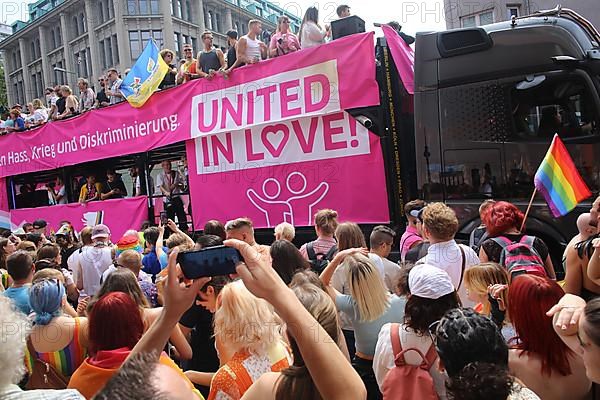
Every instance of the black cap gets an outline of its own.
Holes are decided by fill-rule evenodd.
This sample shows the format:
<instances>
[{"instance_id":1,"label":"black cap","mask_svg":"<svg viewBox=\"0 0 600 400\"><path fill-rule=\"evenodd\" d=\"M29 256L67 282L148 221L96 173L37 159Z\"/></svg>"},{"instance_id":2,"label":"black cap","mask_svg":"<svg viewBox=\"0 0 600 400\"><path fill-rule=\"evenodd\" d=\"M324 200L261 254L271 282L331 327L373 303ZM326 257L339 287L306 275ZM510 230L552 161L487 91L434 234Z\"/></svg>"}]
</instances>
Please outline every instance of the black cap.
<instances>
[{"instance_id":1,"label":"black cap","mask_svg":"<svg viewBox=\"0 0 600 400\"><path fill-rule=\"evenodd\" d=\"M39 219L33 222L33 228L35 229L39 229L46 228L47 224L47 222L46 221L42 219Z\"/></svg>"}]
</instances>

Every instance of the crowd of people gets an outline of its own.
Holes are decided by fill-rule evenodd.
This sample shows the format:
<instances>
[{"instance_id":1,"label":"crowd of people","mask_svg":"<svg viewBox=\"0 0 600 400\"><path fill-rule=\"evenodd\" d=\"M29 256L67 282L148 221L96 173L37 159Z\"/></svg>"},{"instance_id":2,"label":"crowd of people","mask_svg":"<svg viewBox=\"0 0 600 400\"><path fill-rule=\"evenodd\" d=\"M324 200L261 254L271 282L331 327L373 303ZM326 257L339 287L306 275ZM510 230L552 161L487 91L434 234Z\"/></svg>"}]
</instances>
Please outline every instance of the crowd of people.
<instances>
[{"instance_id":1,"label":"crowd of people","mask_svg":"<svg viewBox=\"0 0 600 400\"><path fill-rule=\"evenodd\" d=\"M211 79L218 74L228 77L234 69L291 53L323 44L332 39L330 24L323 25L319 24L319 10L315 7L309 7L306 11L299 32L295 34L290 27L290 18L284 15L278 18L276 30L268 35L261 35L263 30L261 21L254 19L249 21L247 34L239 37L239 32L232 29L226 33L228 48L222 48L213 44L213 32L205 31L202 35L202 48L194 57L192 44L187 43L183 45L183 58L177 62L175 52L169 49L161 49L160 55L169 68L160 85L159 90L167 89L200 78ZM0 135L15 132L20 132L35 128L48 122L70 118L91 110L117 104L125 100L119 88L130 69L126 69L122 74L115 68L109 68L106 73L98 78L99 90L94 91L93 84L84 78L79 78L77 82L78 96L69 85L58 85L44 89L45 102L40 99L34 99L26 104L26 110L19 104L12 105L3 121L0 117ZM401 32L401 25L393 21L389 23L409 45L415 39ZM351 15L349 5L339 5L336 10L339 18L345 18Z\"/></svg>"},{"instance_id":2,"label":"crowd of people","mask_svg":"<svg viewBox=\"0 0 600 400\"><path fill-rule=\"evenodd\" d=\"M76 232L68 220L52 235L43 219L22 227L23 231L5 232L0 240L0 324L4 326L0 351L0 398L118 399L123 398L290 399L512 399L589 399L600 376L599 352L600 346L600 292L594 291L600 275L599 246L600 196L577 223L580 232L565 250L566 281L557 283L550 251L542 239L520 231L524 216L515 205L501 201L485 201L481 208L482 225L472 234L469 246L455 241L459 225L455 212L444 204L415 200L406 204L407 229L400 235L385 225L374 227L367 239L358 224L340 221L337 211L322 208L313 216L316 239L296 247L294 226L284 222L276 227L272 244L257 244L252 221L243 217L224 223L210 220L195 240L173 222L131 230L114 241L108 227L101 224ZM239 250L243 259L235 273L190 280L183 277L177 256L181 252L223 245ZM392 253L400 253L400 262L390 260Z\"/></svg>"}]
</instances>

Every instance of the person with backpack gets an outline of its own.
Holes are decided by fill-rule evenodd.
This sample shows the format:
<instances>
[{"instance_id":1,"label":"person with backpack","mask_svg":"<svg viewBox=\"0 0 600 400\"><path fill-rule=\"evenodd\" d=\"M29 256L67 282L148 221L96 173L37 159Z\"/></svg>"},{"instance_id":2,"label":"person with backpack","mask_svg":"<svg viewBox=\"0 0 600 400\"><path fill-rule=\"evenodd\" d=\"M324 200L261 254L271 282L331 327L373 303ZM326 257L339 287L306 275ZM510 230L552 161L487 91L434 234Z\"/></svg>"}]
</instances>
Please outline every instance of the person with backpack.
<instances>
[{"instance_id":1,"label":"person with backpack","mask_svg":"<svg viewBox=\"0 0 600 400\"><path fill-rule=\"evenodd\" d=\"M314 217L314 222L317 239L301 246L300 252L305 259L309 261L312 270L319 274L324 270L327 265L334 257L338 250L337 243L334 234L338 226L337 218L338 214L336 211L329 209L318 210Z\"/></svg>"},{"instance_id":2,"label":"person with backpack","mask_svg":"<svg viewBox=\"0 0 600 400\"><path fill-rule=\"evenodd\" d=\"M542 239L529 235L521 234L520 229L523 221L524 215L516 206L508 202L498 201L484 214L484 223L490 238L482 243L479 255L481 262L491 261L503 265L507 270L511 279L516 275L524 273L548 277L555 280L556 276L547 246Z\"/></svg>"},{"instance_id":3,"label":"person with backpack","mask_svg":"<svg viewBox=\"0 0 600 400\"><path fill-rule=\"evenodd\" d=\"M403 323L390 323L383 325L379 333L373 363L373 369L380 389L385 399L446 399L445 379L437 364L438 356L428 331L430 325L441 318L447 311L459 307L459 299L449 276L445 271L427 264L421 264L410 269L407 280L401 290L408 293ZM428 369L420 368L425 358ZM403 351L401 358L396 357Z\"/></svg>"},{"instance_id":4,"label":"person with backpack","mask_svg":"<svg viewBox=\"0 0 600 400\"><path fill-rule=\"evenodd\" d=\"M485 212L494 204L495 204L495 200L491 199L485 199L481 204L479 208L479 213L481 224L471 232L469 240L469 245L474 251L478 253L482 243L486 240L489 236L487 232L485 224L483 222Z\"/></svg>"},{"instance_id":5,"label":"person with backpack","mask_svg":"<svg viewBox=\"0 0 600 400\"><path fill-rule=\"evenodd\" d=\"M538 396L509 374L508 364L509 354L507 345L493 321L469 308L457 308L447 312L439 322L432 324L429 330L440 359L440 366L448 374L447 391L450 398L465 400L539 400Z\"/></svg>"},{"instance_id":6,"label":"person with backpack","mask_svg":"<svg viewBox=\"0 0 600 400\"><path fill-rule=\"evenodd\" d=\"M335 302L337 310L345 314L353 329L353 334L355 341L355 351L351 353L353 366L363 381L368 393L367 400L373 400L381 399L381 394L373 370L373 359L378 336L382 326L387 323L403 321L406 302L405 298L390 294L384 284L381 273L368 255L367 248L351 248L339 252L319 277ZM333 280L334 274L343 269L349 294L343 294L336 289Z\"/></svg>"},{"instance_id":7,"label":"person with backpack","mask_svg":"<svg viewBox=\"0 0 600 400\"><path fill-rule=\"evenodd\" d=\"M401 261L405 261L406 254L415 246L423 241L423 237L422 236L417 228L418 216L420 212L425 206L425 201L418 199L406 203L404 209L407 220L406 230L402 235L400 239L400 249Z\"/></svg>"}]
</instances>

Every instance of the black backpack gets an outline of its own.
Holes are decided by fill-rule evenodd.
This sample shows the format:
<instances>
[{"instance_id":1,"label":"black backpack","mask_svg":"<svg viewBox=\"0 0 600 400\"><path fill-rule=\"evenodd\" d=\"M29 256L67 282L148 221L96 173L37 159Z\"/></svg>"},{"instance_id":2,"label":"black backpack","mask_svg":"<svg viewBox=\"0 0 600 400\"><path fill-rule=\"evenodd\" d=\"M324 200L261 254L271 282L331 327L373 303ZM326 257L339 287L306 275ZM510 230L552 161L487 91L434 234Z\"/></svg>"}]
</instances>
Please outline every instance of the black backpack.
<instances>
[{"instance_id":1,"label":"black backpack","mask_svg":"<svg viewBox=\"0 0 600 400\"><path fill-rule=\"evenodd\" d=\"M309 263L312 270L319 274L324 270L335 255L337 251L337 245L333 245L330 249L326 254L320 253L315 253L314 246L314 242L309 242L306 246L307 254L309 259Z\"/></svg>"}]
</instances>

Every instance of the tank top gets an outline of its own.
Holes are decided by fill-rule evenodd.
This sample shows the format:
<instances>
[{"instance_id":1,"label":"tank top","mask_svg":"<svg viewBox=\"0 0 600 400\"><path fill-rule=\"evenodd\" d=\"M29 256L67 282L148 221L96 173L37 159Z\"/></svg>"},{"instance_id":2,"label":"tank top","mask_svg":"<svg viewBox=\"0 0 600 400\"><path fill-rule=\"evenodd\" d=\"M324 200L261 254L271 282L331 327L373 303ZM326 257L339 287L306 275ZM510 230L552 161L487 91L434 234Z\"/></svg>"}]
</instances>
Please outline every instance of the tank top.
<instances>
[{"instance_id":1,"label":"tank top","mask_svg":"<svg viewBox=\"0 0 600 400\"><path fill-rule=\"evenodd\" d=\"M252 39L246 35L245 37L247 42L246 55L249 59L256 59L260 60L261 58L260 44L260 40L256 39Z\"/></svg>"},{"instance_id":2,"label":"tank top","mask_svg":"<svg viewBox=\"0 0 600 400\"><path fill-rule=\"evenodd\" d=\"M40 353L36 351L36 354L39 359L51 365L65 377L70 377L74 372L82 363L87 356L87 349L82 346L80 342L80 323L79 318L74 318L75 322L73 337L70 343L62 349L57 351ZM33 365L33 359L30 354L27 358L29 362L28 368L31 372L31 365Z\"/></svg>"},{"instance_id":3,"label":"tank top","mask_svg":"<svg viewBox=\"0 0 600 400\"><path fill-rule=\"evenodd\" d=\"M213 48L210 52L201 51L200 62L201 69L204 73L208 74L211 69L217 71L221 68L221 65L215 49Z\"/></svg>"}]
</instances>

